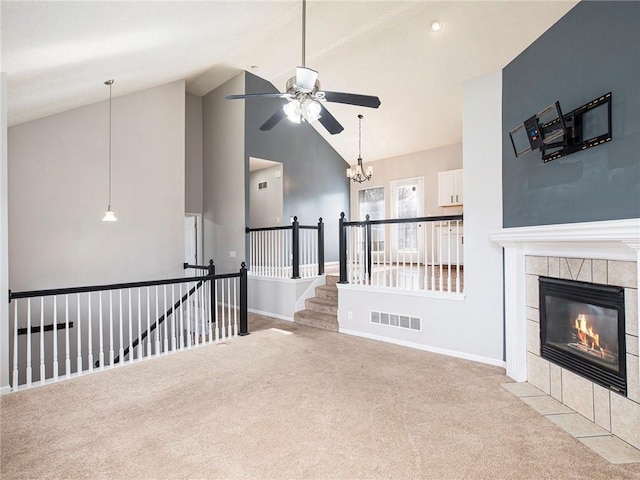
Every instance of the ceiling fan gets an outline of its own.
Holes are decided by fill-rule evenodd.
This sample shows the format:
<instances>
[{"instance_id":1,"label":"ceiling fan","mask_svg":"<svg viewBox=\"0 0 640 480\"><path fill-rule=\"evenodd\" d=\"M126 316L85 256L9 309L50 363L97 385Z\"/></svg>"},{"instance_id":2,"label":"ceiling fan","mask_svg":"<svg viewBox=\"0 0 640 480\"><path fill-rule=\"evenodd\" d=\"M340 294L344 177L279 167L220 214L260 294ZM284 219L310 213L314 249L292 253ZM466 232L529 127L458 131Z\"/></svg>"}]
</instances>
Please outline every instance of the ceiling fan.
<instances>
[{"instance_id":1,"label":"ceiling fan","mask_svg":"<svg viewBox=\"0 0 640 480\"><path fill-rule=\"evenodd\" d=\"M330 102L354 105L371 108L378 108L380 104L379 98L375 96L321 90L318 78L318 72L305 66L305 35L306 13L306 0L303 0L302 21L302 66L296 67L296 75L287 81L285 93L266 93L235 95L228 95L226 99L282 98L288 101L283 107L278 109L275 113L260 126L260 130L267 131L271 129L286 117L293 122L297 123L306 122L310 123L317 120L333 135L341 132L344 128L324 106L323 102Z\"/></svg>"}]
</instances>

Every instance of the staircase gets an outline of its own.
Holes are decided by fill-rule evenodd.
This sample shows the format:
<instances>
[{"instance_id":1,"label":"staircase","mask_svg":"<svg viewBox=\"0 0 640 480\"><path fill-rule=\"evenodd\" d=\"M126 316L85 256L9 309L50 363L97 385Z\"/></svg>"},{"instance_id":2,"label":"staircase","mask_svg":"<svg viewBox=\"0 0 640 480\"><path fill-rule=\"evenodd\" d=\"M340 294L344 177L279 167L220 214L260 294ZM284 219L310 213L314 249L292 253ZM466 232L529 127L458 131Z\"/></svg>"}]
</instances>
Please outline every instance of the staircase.
<instances>
[{"instance_id":1,"label":"staircase","mask_svg":"<svg viewBox=\"0 0 640 480\"><path fill-rule=\"evenodd\" d=\"M305 310L295 312L294 317L295 322L301 324L331 331L338 332L337 310L338 308L338 290L336 284L340 277L327 275L325 285L318 286L315 290L316 296L305 300Z\"/></svg>"}]
</instances>

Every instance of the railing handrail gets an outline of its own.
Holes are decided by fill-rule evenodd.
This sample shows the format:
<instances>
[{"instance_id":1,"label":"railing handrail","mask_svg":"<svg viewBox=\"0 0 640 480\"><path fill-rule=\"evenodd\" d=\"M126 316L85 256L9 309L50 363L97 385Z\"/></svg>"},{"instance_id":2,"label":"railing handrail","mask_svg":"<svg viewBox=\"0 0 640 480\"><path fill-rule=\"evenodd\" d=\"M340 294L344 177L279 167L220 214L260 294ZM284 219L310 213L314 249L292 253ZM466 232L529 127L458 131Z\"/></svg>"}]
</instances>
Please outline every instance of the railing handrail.
<instances>
[{"instance_id":1,"label":"railing handrail","mask_svg":"<svg viewBox=\"0 0 640 480\"><path fill-rule=\"evenodd\" d=\"M463 221L463 214L457 215L432 216L424 217L401 218L389 219L374 220L354 221L344 221L343 226L354 226L377 225L387 224L408 223L433 222L438 221L457 221L455 220Z\"/></svg>"},{"instance_id":2,"label":"railing handrail","mask_svg":"<svg viewBox=\"0 0 640 480\"><path fill-rule=\"evenodd\" d=\"M246 233L264 231L293 230L293 225L288 225L284 226L264 227L254 228L246 227L245 232ZM299 229L318 230L318 225L305 225L299 224L298 227Z\"/></svg>"},{"instance_id":3,"label":"railing handrail","mask_svg":"<svg viewBox=\"0 0 640 480\"><path fill-rule=\"evenodd\" d=\"M123 289L165 285L198 281L216 280L221 279L240 277L240 272L233 273L208 275L184 278L179 278L159 280L99 285L38 290L15 292L9 290L9 303L13 299L39 297L70 294Z\"/></svg>"}]
</instances>

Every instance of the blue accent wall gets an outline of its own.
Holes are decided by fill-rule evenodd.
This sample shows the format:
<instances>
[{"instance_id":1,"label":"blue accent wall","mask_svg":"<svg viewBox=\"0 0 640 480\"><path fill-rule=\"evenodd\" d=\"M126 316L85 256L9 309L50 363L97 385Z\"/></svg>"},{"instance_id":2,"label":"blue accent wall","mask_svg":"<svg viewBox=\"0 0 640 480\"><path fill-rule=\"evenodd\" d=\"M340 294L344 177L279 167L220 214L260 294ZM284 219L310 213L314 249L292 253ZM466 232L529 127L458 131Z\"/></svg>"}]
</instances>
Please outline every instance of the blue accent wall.
<instances>
[{"instance_id":1,"label":"blue accent wall","mask_svg":"<svg viewBox=\"0 0 640 480\"><path fill-rule=\"evenodd\" d=\"M640 2L600 2L582 1L503 69L503 209L504 227L569 223L634 218L640 217ZM508 132L530 117L556 101L566 113L610 91L612 92L612 141L544 164L537 149L516 159Z\"/></svg>"},{"instance_id":2,"label":"blue accent wall","mask_svg":"<svg viewBox=\"0 0 640 480\"><path fill-rule=\"evenodd\" d=\"M342 210L349 216L349 181L345 173L348 164L324 139L310 124L293 124L285 118L271 130L266 132L260 131L259 127L285 103L282 99L252 99L245 102L245 160L248 168L249 157L256 157L283 163L283 219L286 224L290 216L297 215L302 225L316 224L321 216L325 224L325 261L338 261L338 220ZM252 74L246 73L246 93L274 93L278 91L271 83ZM248 184L245 190L249 196ZM245 205L249 205L248 197Z\"/></svg>"}]
</instances>

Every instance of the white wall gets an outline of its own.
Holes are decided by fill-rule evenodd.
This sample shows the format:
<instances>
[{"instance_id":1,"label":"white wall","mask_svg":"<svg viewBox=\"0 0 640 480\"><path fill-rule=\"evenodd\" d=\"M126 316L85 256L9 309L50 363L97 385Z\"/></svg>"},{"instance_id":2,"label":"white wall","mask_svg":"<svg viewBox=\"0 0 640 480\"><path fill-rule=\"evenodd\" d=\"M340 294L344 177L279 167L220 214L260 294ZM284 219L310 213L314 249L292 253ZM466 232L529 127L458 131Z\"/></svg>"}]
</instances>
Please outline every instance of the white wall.
<instances>
[{"instance_id":1,"label":"white wall","mask_svg":"<svg viewBox=\"0 0 640 480\"><path fill-rule=\"evenodd\" d=\"M119 220L115 223L101 222L108 200L108 100L9 128L9 284L14 291L177 277L181 275L184 247L183 233L185 168L185 86L183 80L113 99L112 118L112 207ZM117 95L117 81L112 88Z\"/></svg>"},{"instance_id":2,"label":"white wall","mask_svg":"<svg viewBox=\"0 0 640 480\"><path fill-rule=\"evenodd\" d=\"M352 214L351 220L361 220L356 217L358 213L357 195L358 189L385 186L385 210L387 218L392 218L391 209L391 182L408 178L424 177L424 215L429 216L462 214L463 206L451 207L438 207L438 172L462 168L462 145L458 144L440 148L408 154L364 164L365 168L369 165L373 166L373 175L371 180L360 184L352 182L350 193L350 206Z\"/></svg>"},{"instance_id":3,"label":"white wall","mask_svg":"<svg viewBox=\"0 0 640 480\"><path fill-rule=\"evenodd\" d=\"M203 101L201 97L187 93L185 104L185 211L189 213L202 213L203 201L203 133L202 126L203 122L202 113L202 107Z\"/></svg>"},{"instance_id":4,"label":"white wall","mask_svg":"<svg viewBox=\"0 0 640 480\"><path fill-rule=\"evenodd\" d=\"M203 202L204 226L204 259L214 259L217 273L228 273L238 271L245 255L245 185L244 124L245 112L244 101L231 101L224 99L227 94L241 94L245 89L244 72L206 95L203 99L203 175L204 179ZM235 252L236 258L230 257L230 252Z\"/></svg>"},{"instance_id":5,"label":"white wall","mask_svg":"<svg viewBox=\"0 0 640 480\"><path fill-rule=\"evenodd\" d=\"M9 317L7 293L9 289L8 266L8 175L7 142L7 74L3 72L0 75L0 296L0 333L0 378L0 392L8 391L9 382L9 335L4 333L9 331Z\"/></svg>"},{"instance_id":6,"label":"white wall","mask_svg":"<svg viewBox=\"0 0 640 480\"><path fill-rule=\"evenodd\" d=\"M251 228L271 227L284 224L288 224L289 219L283 220L283 165L275 165L275 166L251 172L249 178L250 224ZM258 189L260 182L267 182L267 189Z\"/></svg>"},{"instance_id":7,"label":"white wall","mask_svg":"<svg viewBox=\"0 0 640 480\"><path fill-rule=\"evenodd\" d=\"M361 287L339 285L339 317L340 331L393 342L497 365L503 365L503 302L502 249L491 242L490 233L502 227L501 171L501 147L502 133L501 110L501 71L468 81L464 86L463 134L463 161L465 242L464 295L448 299L393 293L380 293ZM423 318L422 332L369 323L370 310L417 316Z\"/></svg>"}]
</instances>

